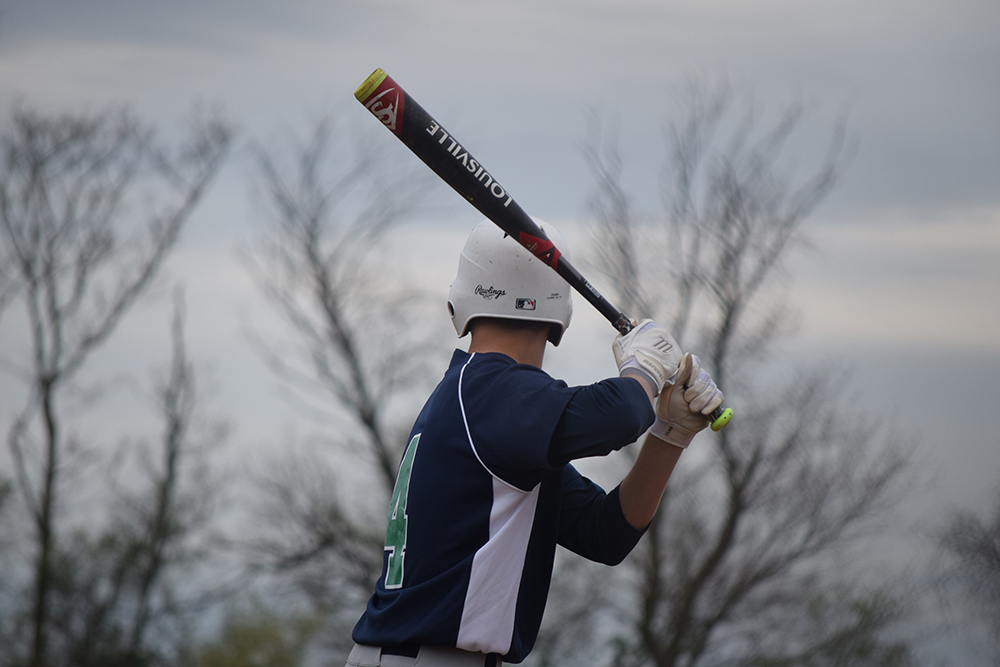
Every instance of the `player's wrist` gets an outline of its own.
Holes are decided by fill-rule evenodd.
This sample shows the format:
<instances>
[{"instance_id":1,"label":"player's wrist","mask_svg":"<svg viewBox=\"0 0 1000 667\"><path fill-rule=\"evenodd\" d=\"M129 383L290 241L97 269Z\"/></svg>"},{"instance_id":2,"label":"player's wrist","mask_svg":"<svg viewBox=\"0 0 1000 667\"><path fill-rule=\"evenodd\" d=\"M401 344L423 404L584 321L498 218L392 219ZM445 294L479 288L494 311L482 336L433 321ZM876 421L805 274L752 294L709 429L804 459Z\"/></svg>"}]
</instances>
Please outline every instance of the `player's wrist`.
<instances>
[{"instance_id":1,"label":"player's wrist","mask_svg":"<svg viewBox=\"0 0 1000 667\"><path fill-rule=\"evenodd\" d=\"M652 436L666 443L685 450L689 445L698 431L688 429L676 422L657 416L648 433Z\"/></svg>"},{"instance_id":2,"label":"player's wrist","mask_svg":"<svg viewBox=\"0 0 1000 667\"><path fill-rule=\"evenodd\" d=\"M620 377L626 377L631 378L639 382L646 391L652 401L658 394L658 386L655 378L639 366L625 366L620 371Z\"/></svg>"}]
</instances>

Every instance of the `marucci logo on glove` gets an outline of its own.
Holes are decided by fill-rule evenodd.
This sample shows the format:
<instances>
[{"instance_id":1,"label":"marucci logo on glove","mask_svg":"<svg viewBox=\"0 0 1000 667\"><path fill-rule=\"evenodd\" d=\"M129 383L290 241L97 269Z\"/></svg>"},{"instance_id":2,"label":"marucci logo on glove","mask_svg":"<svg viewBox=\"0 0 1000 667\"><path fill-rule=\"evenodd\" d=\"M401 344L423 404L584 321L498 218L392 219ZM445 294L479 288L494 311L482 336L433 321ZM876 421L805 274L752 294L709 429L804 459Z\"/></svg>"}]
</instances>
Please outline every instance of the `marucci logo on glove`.
<instances>
[{"instance_id":1,"label":"marucci logo on glove","mask_svg":"<svg viewBox=\"0 0 1000 667\"><path fill-rule=\"evenodd\" d=\"M673 347L672 343L661 337L651 345L663 353L669 352Z\"/></svg>"}]
</instances>

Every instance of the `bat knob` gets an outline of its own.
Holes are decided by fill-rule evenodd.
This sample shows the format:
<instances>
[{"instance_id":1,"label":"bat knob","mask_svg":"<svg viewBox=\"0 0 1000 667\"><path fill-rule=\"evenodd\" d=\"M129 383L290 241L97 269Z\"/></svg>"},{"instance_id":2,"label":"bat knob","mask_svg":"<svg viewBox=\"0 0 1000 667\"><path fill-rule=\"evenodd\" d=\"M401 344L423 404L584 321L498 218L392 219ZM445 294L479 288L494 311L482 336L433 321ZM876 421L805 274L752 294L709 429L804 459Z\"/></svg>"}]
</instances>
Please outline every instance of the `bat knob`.
<instances>
[{"instance_id":1,"label":"bat knob","mask_svg":"<svg viewBox=\"0 0 1000 667\"><path fill-rule=\"evenodd\" d=\"M718 410L711 415L712 420L711 427L711 431L719 431L729 423L733 416L733 410L730 408L726 408L719 415Z\"/></svg>"}]
</instances>

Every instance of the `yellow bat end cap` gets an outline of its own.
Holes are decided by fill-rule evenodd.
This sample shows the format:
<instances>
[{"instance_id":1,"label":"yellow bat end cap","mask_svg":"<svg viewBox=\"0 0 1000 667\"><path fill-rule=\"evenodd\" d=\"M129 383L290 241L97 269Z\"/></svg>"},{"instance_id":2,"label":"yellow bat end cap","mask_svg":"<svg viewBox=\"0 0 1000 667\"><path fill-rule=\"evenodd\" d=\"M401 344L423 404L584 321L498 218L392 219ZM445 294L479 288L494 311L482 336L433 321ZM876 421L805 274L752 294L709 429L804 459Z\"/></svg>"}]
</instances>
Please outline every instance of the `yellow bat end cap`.
<instances>
[{"instance_id":1,"label":"yellow bat end cap","mask_svg":"<svg viewBox=\"0 0 1000 667\"><path fill-rule=\"evenodd\" d=\"M379 67L359 86L355 93L356 98L363 103L382 82L386 78L387 74Z\"/></svg>"},{"instance_id":2,"label":"yellow bat end cap","mask_svg":"<svg viewBox=\"0 0 1000 667\"><path fill-rule=\"evenodd\" d=\"M733 416L733 411L731 408L727 408L723 411L722 415L711 424L711 431L719 431L729 423Z\"/></svg>"}]
</instances>

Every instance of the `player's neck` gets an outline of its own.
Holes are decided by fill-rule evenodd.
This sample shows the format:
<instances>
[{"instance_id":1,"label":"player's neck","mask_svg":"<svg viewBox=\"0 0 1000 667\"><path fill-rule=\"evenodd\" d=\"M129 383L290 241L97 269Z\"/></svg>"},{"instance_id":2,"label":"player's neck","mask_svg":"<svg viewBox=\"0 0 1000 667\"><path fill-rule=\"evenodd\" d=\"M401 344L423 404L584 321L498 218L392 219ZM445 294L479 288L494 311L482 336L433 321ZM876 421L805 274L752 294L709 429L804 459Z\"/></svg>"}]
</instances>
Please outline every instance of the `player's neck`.
<instances>
[{"instance_id":1,"label":"player's neck","mask_svg":"<svg viewBox=\"0 0 1000 667\"><path fill-rule=\"evenodd\" d=\"M514 330L501 326L496 326L489 322L484 322L472 327L472 338L469 349L470 353L478 353L497 352L507 355L519 363L531 365L541 368L547 339L547 329L522 329Z\"/></svg>"}]
</instances>

